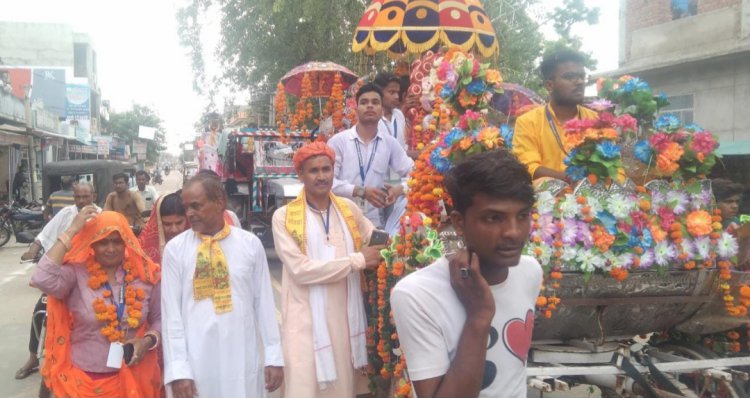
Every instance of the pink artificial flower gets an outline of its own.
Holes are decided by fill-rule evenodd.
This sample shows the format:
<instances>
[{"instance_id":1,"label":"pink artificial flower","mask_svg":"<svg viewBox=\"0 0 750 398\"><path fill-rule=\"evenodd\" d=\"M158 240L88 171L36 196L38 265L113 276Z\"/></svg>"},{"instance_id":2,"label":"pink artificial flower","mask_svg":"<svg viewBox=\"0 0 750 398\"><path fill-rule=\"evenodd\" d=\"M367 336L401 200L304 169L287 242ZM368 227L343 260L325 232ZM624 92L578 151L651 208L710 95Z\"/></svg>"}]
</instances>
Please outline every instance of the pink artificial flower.
<instances>
[{"instance_id":1,"label":"pink artificial flower","mask_svg":"<svg viewBox=\"0 0 750 398\"><path fill-rule=\"evenodd\" d=\"M440 64L438 68L437 73L438 78L442 81L446 81L448 76L448 73L451 72L455 73L453 65L449 62L444 61Z\"/></svg>"},{"instance_id":2,"label":"pink artificial flower","mask_svg":"<svg viewBox=\"0 0 750 398\"><path fill-rule=\"evenodd\" d=\"M660 207L657 212L658 215L661 220L661 228L667 232L674 221L675 221L676 217L674 213L670 208L666 207Z\"/></svg>"},{"instance_id":3,"label":"pink artificial flower","mask_svg":"<svg viewBox=\"0 0 750 398\"><path fill-rule=\"evenodd\" d=\"M564 129L567 131L575 131L573 132L583 131L590 128L594 128L599 121L598 119L572 119L564 124Z\"/></svg>"},{"instance_id":4,"label":"pink artificial flower","mask_svg":"<svg viewBox=\"0 0 750 398\"><path fill-rule=\"evenodd\" d=\"M649 142L652 147L656 149L656 151L660 152L664 151L671 142L670 138L667 134L662 132L658 132L649 138Z\"/></svg>"},{"instance_id":5,"label":"pink artificial flower","mask_svg":"<svg viewBox=\"0 0 750 398\"><path fill-rule=\"evenodd\" d=\"M637 120L628 114L623 114L615 119L614 122L615 125L625 130L635 131L637 128Z\"/></svg>"},{"instance_id":6,"label":"pink artificial flower","mask_svg":"<svg viewBox=\"0 0 750 398\"><path fill-rule=\"evenodd\" d=\"M710 132L698 132L693 134L693 139L689 148L694 151L699 153L708 154L714 151L718 146L716 141L713 136Z\"/></svg>"},{"instance_id":7,"label":"pink artificial flower","mask_svg":"<svg viewBox=\"0 0 750 398\"><path fill-rule=\"evenodd\" d=\"M690 133L682 129L679 130L679 131L672 133L672 140L681 144L686 143L690 137Z\"/></svg>"},{"instance_id":8,"label":"pink artificial flower","mask_svg":"<svg viewBox=\"0 0 750 398\"><path fill-rule=\"evenodd\" d=\"M480 66L479 62L475 59L473 59L473 66L471 74L474 77L476 77L479 72L480 68Z\"/></svg>"}]
</instances>

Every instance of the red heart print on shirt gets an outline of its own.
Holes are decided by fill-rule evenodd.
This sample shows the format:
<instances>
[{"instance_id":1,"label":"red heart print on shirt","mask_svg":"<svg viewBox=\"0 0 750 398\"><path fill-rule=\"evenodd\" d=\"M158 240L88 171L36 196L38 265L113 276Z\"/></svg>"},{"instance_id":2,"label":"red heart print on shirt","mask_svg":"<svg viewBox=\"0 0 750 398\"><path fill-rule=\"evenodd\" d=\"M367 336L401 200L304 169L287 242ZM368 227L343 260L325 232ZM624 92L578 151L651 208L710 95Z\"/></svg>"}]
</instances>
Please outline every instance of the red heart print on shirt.
<instances>
[{"instance_id":1,"label":"red heart print on shirt","mask_svg":"<svg viewBox=\"0 0 750 398\"><path fill-rule=\"evenodd\" d=\"M525 364L527 359L531 343L534 321L534 313L531 309L526 312L525 320L518 318L514 318L507 321L503 328L503 341L509 352L510 352Z\"/></svg>"}]
</instances>

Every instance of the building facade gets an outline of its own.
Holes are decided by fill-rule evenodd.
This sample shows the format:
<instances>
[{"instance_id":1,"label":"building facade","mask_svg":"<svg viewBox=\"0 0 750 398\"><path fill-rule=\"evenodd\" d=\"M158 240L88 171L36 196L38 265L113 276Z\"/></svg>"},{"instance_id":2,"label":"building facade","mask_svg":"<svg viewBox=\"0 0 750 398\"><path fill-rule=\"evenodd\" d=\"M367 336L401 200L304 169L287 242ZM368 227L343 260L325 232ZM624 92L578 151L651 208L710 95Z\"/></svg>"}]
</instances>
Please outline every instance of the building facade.
<instances>
[{"instance_id":1,"label":"building facade","mask_svg":"<svg viewBox=\"0 0 750 398\"><path fill-rule=\"evenodd\" d=\"M687 123L694 122L715 133L723 144L721 150L730 151L750 143L750 120L745 112L750 105L750 0L620 0L620 38L618 75L627 74L638 76L648 81L654 89L665 92L670 99L671 105L663 111L676 113Z\"/></svg>"}]
</instances>

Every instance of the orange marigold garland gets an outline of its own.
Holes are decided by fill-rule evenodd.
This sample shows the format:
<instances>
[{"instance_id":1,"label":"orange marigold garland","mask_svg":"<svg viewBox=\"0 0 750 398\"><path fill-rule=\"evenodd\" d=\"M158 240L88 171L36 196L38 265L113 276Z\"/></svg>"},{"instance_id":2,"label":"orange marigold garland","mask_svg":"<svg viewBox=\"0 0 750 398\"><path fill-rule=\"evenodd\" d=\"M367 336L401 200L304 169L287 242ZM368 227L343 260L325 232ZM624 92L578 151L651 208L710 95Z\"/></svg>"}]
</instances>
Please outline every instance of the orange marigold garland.
<instances>
[{"instance_id":1,"label":"orange marigold garland","mask_svg":"<svg viewBox=\"0 0 750 398\"><path fill-rule=\"evenodd\" d=\"M287 109L287 104L285 91L284 86L280 81L277 85L277 90L274 101L275 113L275 121L278 127L278 131L283 141L286 136L286 124L285 124Z\"/></svg>"},{"instance_id":2,"label":"orange marigold garland","mask_svg":"<svg viewBox=\"0 0 750 398\"><path fill-rule=\"evenodd\" d=\"M121 322L127 326L126 328L135 329L141 324L143 305L145 298L145 291L141 288L133 288L132 283L135 279L133 269L133 265L127 261L122 265L125 272L125 312L127 316L123 321L117 319L117 310L115 304L108 304L105 299L116 300L109 289L103 290L102 297L97 297L92 303L96 319L104 323L100 332L111 342L122 342L125 338L125 331L121 326ZM94 290L98 290L107 283L108 279L106 273L102 268L100 264L92 258L87 262L87 270L90 276L87 283L90 288Z\"/></svg>"}]
</instances>

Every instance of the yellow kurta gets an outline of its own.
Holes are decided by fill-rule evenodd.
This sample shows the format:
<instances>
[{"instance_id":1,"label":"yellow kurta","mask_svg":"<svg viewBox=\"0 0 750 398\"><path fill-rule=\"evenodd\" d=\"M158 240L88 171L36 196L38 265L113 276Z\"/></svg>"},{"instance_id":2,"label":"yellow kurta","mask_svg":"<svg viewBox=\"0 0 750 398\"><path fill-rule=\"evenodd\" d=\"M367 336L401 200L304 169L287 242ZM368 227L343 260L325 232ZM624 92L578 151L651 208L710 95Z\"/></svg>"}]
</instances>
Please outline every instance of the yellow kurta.
<instances>
[{"instance_id":1,"label":"yellow kurta","mask_svg":"<svg viewBox=\"0 0 750 398\"><path fill-rule=\"evenodd\" d=\"M347 276L352 272L359 272L366 266L362 253L347 254L345 239L346 226L341 224L339 217L332 214L330 218L330 242L335 248L335 260L325 262L312 260L302 253L299 247L287 230L285 223L287 211L286 205L275 212L273 218L273 232L276 252L283 264L282 283L282 346L285 360L284 379L284 396L289 398L306 397L350 397L367 392L367 378L352 367L347 310ZM316 375L313 342L312 317L309 296L309 285L327 284L327 324L333 348L337 377L335 384L324 391L319 390ZM354 203L346 199L341 198L350 208L363 239L368 239L374 227ZM315 217L315 224L319 230L307 232L325 234L321 217ZM330 211L336 211L333 205Z\"/></svg>"},{"instance_id":2,"label":"yellow kurta","mask_svg":"<svg viewBox=\"0 0 750 398\"><path fill-rule=\"evenodd\" d=\"M565 171L566 167L564 163L565 154L560 147L548 122L545 111L546 106L539 106L518 118L515 124L513 142L513 151L522 163L528 167L529 172L533 177L537 168L541 166L557 171ZM563 144L565 143L565 129L558 119L550 107L552 118ZM582 119L592 119L598 117L596 112L578 105L579 114Z\"/></svg>"}]
</instances>

